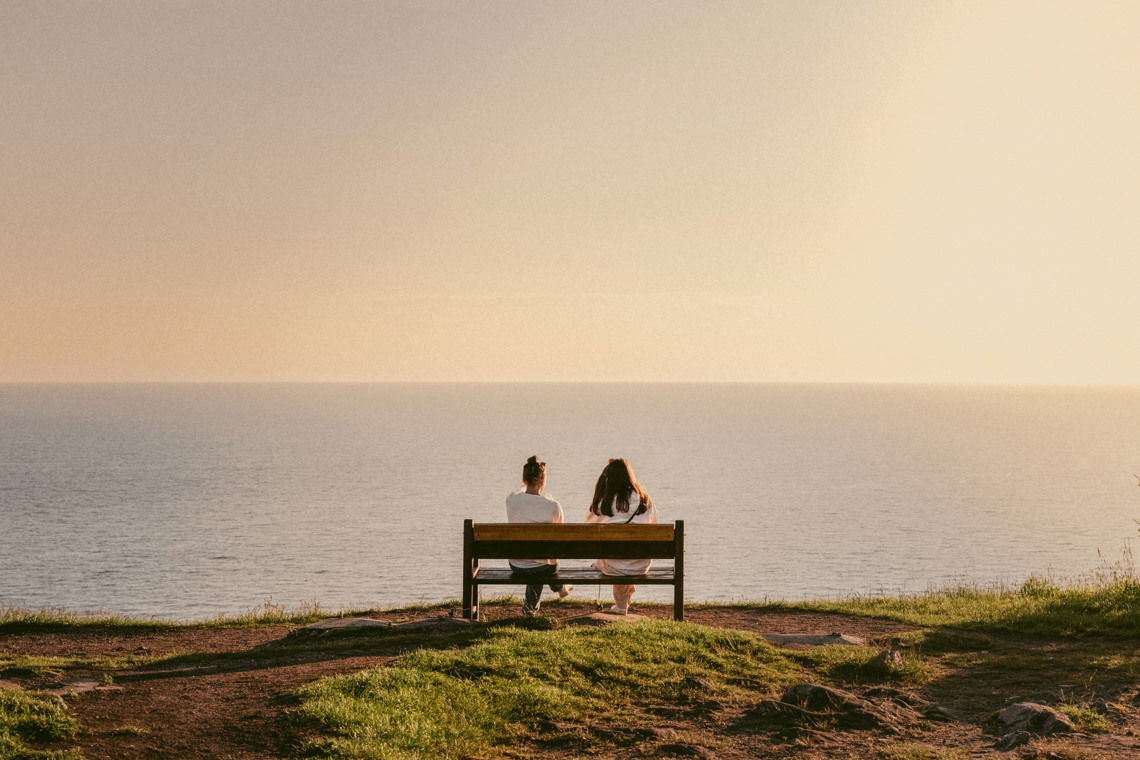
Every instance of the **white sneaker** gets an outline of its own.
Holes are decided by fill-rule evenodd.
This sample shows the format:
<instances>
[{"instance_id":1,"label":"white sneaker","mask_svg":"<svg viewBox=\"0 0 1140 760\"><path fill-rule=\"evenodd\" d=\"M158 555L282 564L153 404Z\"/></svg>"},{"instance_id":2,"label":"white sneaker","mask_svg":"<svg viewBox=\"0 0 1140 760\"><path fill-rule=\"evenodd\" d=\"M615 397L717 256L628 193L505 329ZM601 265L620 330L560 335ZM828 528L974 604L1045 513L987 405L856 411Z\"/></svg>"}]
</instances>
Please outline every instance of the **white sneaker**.
<instances>
[{"instance_id":1,"label":"white sneaker","mask_svg":"<svg viewBox=\"0 0 1140 760\"><path fill-rule=\"evenodd\" d=\"M606 610L609 614L618 615L624 615L628 614L628 608L623 607L619 607L615 605Z\"/></svg>"},{"instance_id":2,"label":"white sneaker","mask_svg":"<svg viewBox=\"0 0 1140 760\"><path fill-rule=\"evenodd\" d=\"M566 598L571 593L573 589L573 585L563 585L559 591L557 592L560 598Z\"/></svg>"}]
</instances>

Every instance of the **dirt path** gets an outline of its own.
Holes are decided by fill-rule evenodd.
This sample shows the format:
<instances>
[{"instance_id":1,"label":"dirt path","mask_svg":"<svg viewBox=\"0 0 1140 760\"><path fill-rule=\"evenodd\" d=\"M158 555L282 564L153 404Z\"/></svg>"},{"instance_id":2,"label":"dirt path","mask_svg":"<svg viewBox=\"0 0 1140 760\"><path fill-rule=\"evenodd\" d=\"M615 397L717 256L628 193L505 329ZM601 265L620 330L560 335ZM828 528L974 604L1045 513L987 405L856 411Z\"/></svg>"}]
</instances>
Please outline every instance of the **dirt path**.
<instances>
[{"instance_id":1,"label":"dirt path","mask_svg":"<svg viewBox=\"0 0 1140 760\"><path fill-rule=\"evenodd\" d=\"M145 667L115 673L115 689L77 694L71 706L85 729L78 744L89 760L169 757L226 760L268 760L288 755L296 733L281 717L293 691L302 685L328 675L353 672L387 662L401 650L377 648L367 653L295 654L273 657L260 652L248 660L233 656L280 640L291 630L285 626L245 629L157 629L153 631L0 634L0 652L48 656L79 657L142 655L175 655L188 652L231 656L212 662L208 660L170 671L157 672ZM691 622L763 633L842 633L871 638L911 628L900 624L836 615L795 612L777 613L743 609L711 608L692 610L687 617ZM568 621L595 611L593 604L551 604L545 612ZM492 621L518 614L514 607L487 605L483 614ZM669 608L641 610L655 617L669 617ZM438 612L420 614L420 618L438 617Z\"/></svg>"},{"instance_id":2,"label":"dirt path","mask_svg":"<svg viewBox=\"0 0 1140 760\"><path fill-rule=\"evenodd\" d=\"M70 703L84 729L77 742L87 760L173 758L229 760L272 760L292 755L297 730L283 718L296 688L327 675L353 672L384 663L414 645L382 637L362 637L348 648L336 649L275 647L292 629L281 627L236 629L158 629L151 631L0 634L0 652L48 656L81 657L138 655L171 657L168 661L114 672L114 687L77 694ZM843 634L868 639L882 639L914 628L893 622L834 614L711 607L687 611L688 621L761 634ZM717 757L845 757L878 756L848 742L830 751L825 744L810 749L756 744L757 739L742 737ZM964 723L935 735L936 740L980 745L980 729ZM545 612L570 623L595 611L593 604L549 604ZM491 621L517 615L515 606L485 605L484 613ZM413 614L376 614L376 618L402 621L439 617L436 611ZM650 616L669 618L668 607L638 610ZM1132 750L1120 745L1111 757L1129 757ZM100 676L98 672L69 671L68 676ZM640 757L636 748L613 756ZM551 747L548 758L568 756ZM851 736L849 742L868 742L868 738ZM177 655L190 652L195 656L181 659ZM719 730L709 725L704 732Z\"/></svg>"}]
</instances>

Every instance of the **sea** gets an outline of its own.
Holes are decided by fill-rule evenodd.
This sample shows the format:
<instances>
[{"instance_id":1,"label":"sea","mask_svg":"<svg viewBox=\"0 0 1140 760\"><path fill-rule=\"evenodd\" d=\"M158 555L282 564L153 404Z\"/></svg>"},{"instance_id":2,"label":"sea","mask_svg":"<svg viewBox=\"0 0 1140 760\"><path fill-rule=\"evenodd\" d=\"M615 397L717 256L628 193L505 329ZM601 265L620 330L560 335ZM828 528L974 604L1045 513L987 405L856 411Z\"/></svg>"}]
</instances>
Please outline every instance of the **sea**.
<instances>
[{"instance_id":1,"label":"sea","mask_svg":"<svg viewBox=\"0 0 1140 760\"><path fill-rule=\"evenodd\" d=\"M1140 509L1140 387L782 384L455 384L0 384L0 607L119 614L169 620L199 620L267 607L317 605L333 610L370 609L457 599L460 595L462 521L503 521L505 496L519 485L522 466L530 454L548 462L546 492L561 502L568 521L583 521L597 476L610 458L625 457L666 519L686 521L686 599L692 601L792 600L915 593L966 585L1014 587L1032 574L1072 582L1128 567ZM669 599L669 589L639 588L633 602ZM589 601L609 592L589 586L574 593Z\"/></svg>"}]
</instances>

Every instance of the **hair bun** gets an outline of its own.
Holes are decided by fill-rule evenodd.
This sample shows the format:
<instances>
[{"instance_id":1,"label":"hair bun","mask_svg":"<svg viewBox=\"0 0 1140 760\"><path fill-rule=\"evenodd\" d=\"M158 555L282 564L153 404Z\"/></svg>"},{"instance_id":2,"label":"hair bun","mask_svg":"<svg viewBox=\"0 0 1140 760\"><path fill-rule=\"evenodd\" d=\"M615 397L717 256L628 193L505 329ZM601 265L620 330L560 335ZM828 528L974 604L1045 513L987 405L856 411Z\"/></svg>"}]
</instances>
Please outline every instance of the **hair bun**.
<instances>
[{"instance_id":1,"label":"hair bun","mask_svg":"<svg viewBox=\"0 0 1140 760\"><path fill-rule=\"evenodd\" d=\"M538 459L536 455L528 458L527 463L528 464L536 464L538 463Z\"/></svg>"}]
</instances>

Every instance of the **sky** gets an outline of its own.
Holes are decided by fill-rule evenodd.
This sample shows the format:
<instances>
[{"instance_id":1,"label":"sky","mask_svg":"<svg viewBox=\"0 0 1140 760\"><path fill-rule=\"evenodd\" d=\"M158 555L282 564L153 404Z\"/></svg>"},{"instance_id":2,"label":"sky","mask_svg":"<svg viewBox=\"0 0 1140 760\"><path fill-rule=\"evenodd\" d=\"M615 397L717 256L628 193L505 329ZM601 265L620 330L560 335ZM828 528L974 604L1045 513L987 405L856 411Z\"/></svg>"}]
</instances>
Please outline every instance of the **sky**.
<instances>
[{"instance_id":1,"label":"sky","mask_svg":"<svg viewBox=\"0 0 1140 760\"><path fill-rule=\"evenodd\" d=\"M1134 2L964 1L655 2L202 2L5 0L0 18L0 382L331 381L541 381L1140 383L1140 4Z\"/></svg>"}]
</instances>

